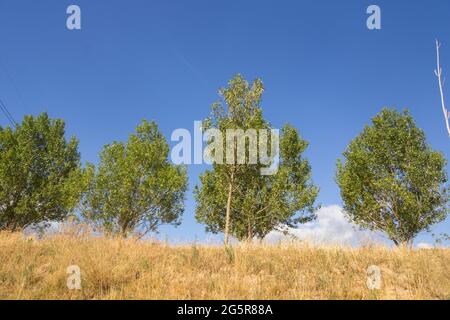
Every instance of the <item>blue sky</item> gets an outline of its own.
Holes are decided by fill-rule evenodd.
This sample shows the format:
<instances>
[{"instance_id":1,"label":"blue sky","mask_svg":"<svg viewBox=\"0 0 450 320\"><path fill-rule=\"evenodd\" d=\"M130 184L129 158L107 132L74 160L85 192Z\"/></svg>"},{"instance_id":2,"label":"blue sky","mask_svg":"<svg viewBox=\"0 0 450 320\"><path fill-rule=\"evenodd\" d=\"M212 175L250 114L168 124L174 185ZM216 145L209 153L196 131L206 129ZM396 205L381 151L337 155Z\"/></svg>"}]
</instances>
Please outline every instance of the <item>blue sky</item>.
<instances>
[{"instance_id":1,"label":"blue sky","mask_svg":"<svg viewBox=\"0 0 450 320\"><path fill-rule=\"evenodd\" d=\"M434 38L439 38L443 44L442 57L444 72L450 73L450 2L445 0L421 1L282 1L252 0L126 1L0 0L0 96L16 119L20 120L26 114L37 114L43 111L66 120L68 134L77 136L80 140L80 151L84 161L97 162L100 147L114 140L125 140L142 118L156 120L167 138L175 128L193 129L193 120L202 120L209 114L211 105L217 98L217 91L237 72L250 80L261 76L266 88L262 104L265 116L276 128L287 122L297 127L310 144L306 154L312 165L314 182L322 189L317 202L324 206L342 203L334 178L335 162L347 145L382 107L408 108L418 124L426 133L429 143L450 158L450 141L446 133L439 101L437 83L433 72L435 64ZM192 197L192 190L204 166L188 166L190 183L182 225L178 228L162 227L160 237L180 241L204 240L209 237L194 219L195 204ZM66 9L72 3L81 7L82 30L69 31L66 27ZM366 26L366 8L373 3L381 6L382 30L368 30ZM450 219L433 229L437 232L450 232ZM432 241L428 235L420 235L416 241ZM7 125L6 119L1 115L0 125Z\"/></svg>"}]
</instances>

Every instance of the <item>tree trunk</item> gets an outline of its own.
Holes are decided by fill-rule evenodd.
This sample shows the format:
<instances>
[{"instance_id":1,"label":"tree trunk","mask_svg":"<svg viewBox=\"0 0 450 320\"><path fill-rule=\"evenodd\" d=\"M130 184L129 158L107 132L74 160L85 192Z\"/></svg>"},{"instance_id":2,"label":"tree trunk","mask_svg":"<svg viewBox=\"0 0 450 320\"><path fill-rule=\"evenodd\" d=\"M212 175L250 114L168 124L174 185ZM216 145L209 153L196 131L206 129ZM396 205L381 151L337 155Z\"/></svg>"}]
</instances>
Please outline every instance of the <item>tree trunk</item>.
<instances>
[{"instance_id":1,"label":"tree trunk","mask_svg":"<svg viewBox=\"0 0 450 320\"><path fill-rule=\"evenodd\" d=\"M121 226L120 236L124 239L128 237L128 222L124 222Z\"/></svg>"},{"instance_id":2,"label":"tree trunk","mask_svg":"<svg viewBox=\"0 0 450 320\"><path fill-rule=\"evenodd\" d=\"M392 240L397 247L399 247L411 249L413 248L413 239L405 240L401 239L403 240L392 239Z\"/></svg>"},{"instance_id":3,"label":"tree trunk","mask_svg":"<svg viewBox=\"0 0 450 320\"><path fill-rule=\"evenodd\" d=\"M224 236L224 242L225 246L228 246L229 242L229 238L230 218L231 213L232 193L234 176L233 172L231 175L229 186L227 202L226 211L225 225Z\"/></svg>"},{"instance_id":4,"label":"tree trunk","mask_svg":"<svg viewBox=\"0 0 450 320\"><path fill-rule=\"evenodd\" d=\"M248 222L248 230L247 241L248 243L252 243L253 237L253 226L249 220Z\"/></svg>"}]
</instances>

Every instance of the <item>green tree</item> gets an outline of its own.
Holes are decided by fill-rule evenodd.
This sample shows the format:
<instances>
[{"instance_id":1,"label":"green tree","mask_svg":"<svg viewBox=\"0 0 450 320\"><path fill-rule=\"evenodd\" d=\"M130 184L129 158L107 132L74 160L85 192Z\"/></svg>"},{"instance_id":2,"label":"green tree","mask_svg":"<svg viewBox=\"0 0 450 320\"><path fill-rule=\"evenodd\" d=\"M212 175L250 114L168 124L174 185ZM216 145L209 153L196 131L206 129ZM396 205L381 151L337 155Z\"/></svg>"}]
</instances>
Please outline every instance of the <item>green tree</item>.
<instances>
[{"instance_id":1,"label":"green tree","mask_svg":"<svg viewBox=\"0 0 450 320\"><path fill-rule=\"evenodd\" d=\"M149 232L155 232L160 225L165 223L179 225L184 206L185 192L187 188L187 179L185 167L171 165L168 160L169 146L155 123L144 120L136 129L135 133L131 135L126 143L117 142L104 146L100 154L100 162L96 170L93 165L89 165L87 170L90 177L88 189L83 200L82 215L88 220L103 227L107 234L119 234L125 237L135 231L142 236Z\"/></svg>"},{"instance_id":2,"label":"green tree","mask_svg":"<svg viewBox=\"0 0 450 320\"><path fill-rule=\"evenodd\" d=\"M372 119L372 126L366 126L361 134L350 143L343 155L345 159L344 164L339 158L337 164L337 180L345 206L345 210L351 221L371 230L384 232L396 245L403 244L411 245L414 238L421 230L428 230L431 225L444 220L448 212L448 192L446 168L446 161L442 154L433 150L426 142L424 132L417 127L406 109L403 114L394 110L384 109L377 116Z\"/></svg>"},{"instance_id":3,"label":"green tree","mask_svg":"<svg viewBox=\"0 0 450 320\"><path fill-rule=\"evenodd\" d=\"M46 228L51 221L62 221L77 205L81 195L81 191L79 182L82 174L80 167L80 156L77 150L79 142L72 136L68 142L65 138L65 125L63 120L57 119L50 119L45 112L36 117L26 115L21 124L13 128L8 127L4 128L0 127L0 230L16 231L29 227L35 227Z\"/></svg>"},{"instance_id":4,"label":"green tree","mask_svg":"<svg viewBox=\"0 0 450 320\"><path fill-rule=\"evenodd\" d=\"M280 141L280 158L278 162L278 171L272 175L261 175L261 168L267 165L260 162L253 164L249 163L251 146L249 140L245 140L245 163L227 163L225 151L223 159L212 164L212 169L204 172L200 177L200 185L195 187L194 193L197 202L196 219L206 225L206 230L214 233L223 232L225 245L229 243L229 234L241 240L246 239L250 241L255 237L262 238L272 230L286 226L291 226L314 219L313 206L319 189L310 182L311 171L308 161L301 156L308 143L300 138L296 129L286 125L282 131ZM262 129L271 129L270 124L263 119L260 103L263 90L263 85L260 79L256 79L251 86L238 74L229 83L229 87L219 91L223 99L213 104L212 114L204 123L204 129L216 128L226 136L227 129L257 130ZM238 153L237 140L230 146L224 138L224 149L231 148L236 157ZM259 143L256 148L258 155L261 151ZM273 141L269 140L269 150ZM207 144L215 142L207 140Z\"/></svg>"}]
</instances>

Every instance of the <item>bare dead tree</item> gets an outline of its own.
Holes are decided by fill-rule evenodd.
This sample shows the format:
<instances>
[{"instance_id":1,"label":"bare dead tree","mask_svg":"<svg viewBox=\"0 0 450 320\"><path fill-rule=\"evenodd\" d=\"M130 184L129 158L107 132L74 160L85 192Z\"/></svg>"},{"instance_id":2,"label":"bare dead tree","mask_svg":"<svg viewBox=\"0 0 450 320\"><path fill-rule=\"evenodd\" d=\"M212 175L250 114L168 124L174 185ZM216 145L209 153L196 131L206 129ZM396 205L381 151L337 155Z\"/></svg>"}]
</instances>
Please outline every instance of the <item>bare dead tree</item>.
<instances>
[{"instance_id":1,"label":"bare dead tree","mask_svg":"<svg viewBox=\"0 0 450 320\"><path fill-rule=\"evenodd\" d=\"M436 49L437 63L437 67L435 71L434 72L435 74L438 79L439 88L440 92L442 109L443 111L446 124L447 131L450 137L450 130L449 119L450 115L445 105L444 91L443 90L445 79L443 81L442 76L442 69L440 65L440 48L441 44L436 39Z\"/></svg>"}]
</instances>

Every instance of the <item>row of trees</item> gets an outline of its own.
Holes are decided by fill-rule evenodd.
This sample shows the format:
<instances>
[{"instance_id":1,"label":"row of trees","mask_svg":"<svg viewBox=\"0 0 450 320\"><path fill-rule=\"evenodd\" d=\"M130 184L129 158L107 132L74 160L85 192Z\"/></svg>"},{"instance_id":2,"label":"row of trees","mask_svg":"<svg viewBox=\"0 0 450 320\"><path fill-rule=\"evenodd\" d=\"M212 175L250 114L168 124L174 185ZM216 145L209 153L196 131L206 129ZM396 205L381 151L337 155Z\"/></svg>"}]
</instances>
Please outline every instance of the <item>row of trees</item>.
<instances>
[{"instance_id":1,"label":"row of trees","mask_svg":"<svg viewBox=\"0 0 450 320\"><path fill-rule=\"evenodd\" d=\"M100 154L100 161L97 167L89 163L82 169L78 147L78 142L73 136L68 142L65 138L64 121L57 119L51 119L44 113L36 117L26 116L21 124L13 128L0 128L0 230L18 231L29 227L44 229L52 222L62 221L72 214L79 213L81 218L85 219L102 228L106 233L127 235L136 230L144 233L156 230L161 223L179 223L180 216L183 211L184 196L187 186L187 178L185 168L170 164L167 158L169 146L155 123L144 121L129 138L126 143L114 142L103 147Z\"/></svg>"},{"instance_id":2,"label":"row of trees","mask_svg":"<svg viewBox=\"0 0 450 320\"><path fill-rule=\"evenodd\" d=\"M0 230L16 231L29 227L46 228L52 221L61 221L74 214L100 228L107 234L119 234L125 237L133 233L141 235L156 231L161 224L180 224L188 182L185 166L171 164L168 159L169 145L154 122L143 121L125 142L114 142L103 147L98 165L88 164L81 166L76 138L65 139L64 121L51 119L45 113L36 117L28 116L15 128L0 128ZM441 153L433 151L407 111L400 113L394 110L384 109L350 144L337 164L336 180L340 188L345 210L350 220L362 227L386 233L396 244L411 242L419 232L444 219L448 212L448 198L446 161ZM200 176L200 183L193 189L196 201L196 219L212 233L224 232L226 245L230 235L240 240L262 238L274 230L283 230L314 219L315 203L319 190L311 181L311 166L303 156L308 144L293 126L284 125L280 133L278 171L273 175L260 175L261 164L214 164ZM204 121L204 128L231 129L270 129L272 125L263 118L260 102L264 90L262 82L258 79L251 84L237 74L221 92L221 99L213 104L211 116Z\"/></svg>"}]
</instances>

